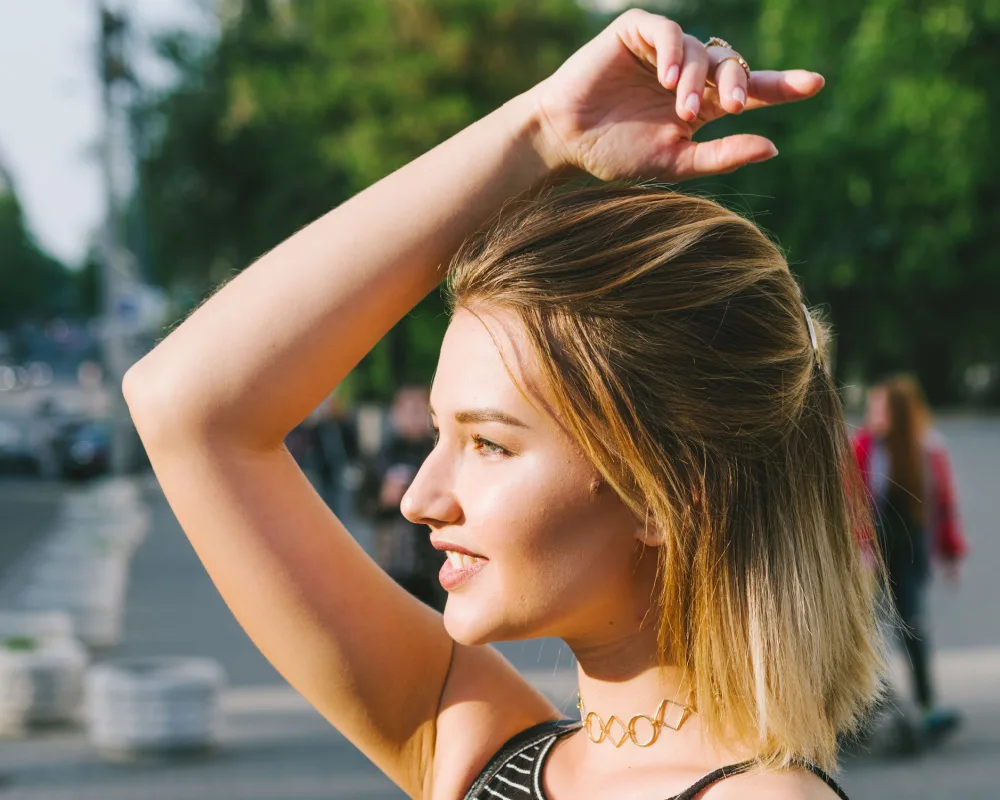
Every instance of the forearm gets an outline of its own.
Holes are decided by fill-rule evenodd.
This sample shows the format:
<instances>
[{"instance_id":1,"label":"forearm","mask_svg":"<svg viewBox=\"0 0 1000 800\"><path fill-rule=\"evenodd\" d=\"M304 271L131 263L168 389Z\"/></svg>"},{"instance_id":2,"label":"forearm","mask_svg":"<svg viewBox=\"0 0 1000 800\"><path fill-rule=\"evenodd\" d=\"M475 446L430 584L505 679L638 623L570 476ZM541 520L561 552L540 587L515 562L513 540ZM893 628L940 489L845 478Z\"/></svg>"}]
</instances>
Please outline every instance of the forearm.
<instances>
[{"instance_id":1,"label":"forearm","mask_svg":"<svg viewBox=\"0 0 1000 800\"><path fill-rule=\"evenodd\" d=\"M461 242L494 214L505 201L548 179L556 166L541 140L531 95L522 95L301 230L253 264L206 302L128 373L125 392L144 439L162 432L165 441L175 441L178 432L227 438L255 448L275 446L339 382L386 332L442 280L445 267Z\"/></svg>"}]
</instances>

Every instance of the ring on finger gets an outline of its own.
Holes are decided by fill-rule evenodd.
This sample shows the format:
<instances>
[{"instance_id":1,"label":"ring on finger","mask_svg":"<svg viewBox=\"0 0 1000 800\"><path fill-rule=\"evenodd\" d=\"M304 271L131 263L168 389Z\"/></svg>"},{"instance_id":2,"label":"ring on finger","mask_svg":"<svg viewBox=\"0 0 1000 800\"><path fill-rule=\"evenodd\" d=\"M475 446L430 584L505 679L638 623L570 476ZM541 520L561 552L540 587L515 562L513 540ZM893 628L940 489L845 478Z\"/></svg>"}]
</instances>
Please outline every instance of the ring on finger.
<instances>
[{"instance_id":1,"label":"ring on finger","mask_svg":"<svg viewBox=\"0 0 1000 800\"><path fill-rule=\"evenodd\" d=\"M737 51L726 41L718 37L711 37L705 45L706 50L711 47L721 47L730 51L731 55L725 56L716 63L715 67L716 71L725 61L734 60L742 67L749 81L751 73L749 65L742 55ZM714 86L714 82L710 82Z\"/></svg>"}]
</instances>

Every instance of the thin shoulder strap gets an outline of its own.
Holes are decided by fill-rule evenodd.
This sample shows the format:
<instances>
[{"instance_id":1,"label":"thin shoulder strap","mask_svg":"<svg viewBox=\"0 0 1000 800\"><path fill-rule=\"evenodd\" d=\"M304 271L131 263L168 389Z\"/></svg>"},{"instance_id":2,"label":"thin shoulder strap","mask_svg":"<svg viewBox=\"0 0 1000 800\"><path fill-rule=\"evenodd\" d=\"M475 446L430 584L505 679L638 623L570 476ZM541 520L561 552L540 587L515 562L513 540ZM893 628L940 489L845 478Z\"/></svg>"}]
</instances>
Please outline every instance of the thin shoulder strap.
<instances>
[{"instance_id":1,"label":"thin shoulder strap","mask_svg":"<svg viewBox=\"0 0 1000 800\"><path fill-rule=\"evenodd\" d=\"M727 778L744 773L752 767L754 762L749 761L718 769L706 775L694 784L669 800L695 800L700 793L712 785Z\"/></svg>"},{"instance_id":2,"label":"thin shoulder strap","mask_svg":"<svg viewBox=\"0 0 1000 800\"><path fill-rule=\"evenodd\" d=\"M839 784L834 779L818 766L810 762L802 762L803 765L810 771L826 783L829 788L834 791L840 800L849 800L847 795Z\"/></svg>"},{"instance_id":3,"label":"thin shoulder strap","mask_svg":"<svg viewBox=\"0 0 1000 800\"><path fill-rule=\"evenodd\" d=\"M489 761L465 796L465 800L472 800L482 791L483 787L491 781L506 762L517 753L540 743L552 736L567 732L580 726L580 721L567 719L542 722L523 731L510 738Z\"/></svg>"},{"instance_id":4,"label":"thin shoulder strap","mask_svg":"<svg viewBox=\"0 0 1000 800\"><path fill-rule=\"evenodd\" d=\"M707 775L680 794L670 800L696 800L699 794L714 784L726 779L746 772L754 766L754 762L749 761L718 769ZM825 782L828 787L834 791L840 800L849 800L847 795L837 782L818 766L810 762L797 762Z\"/></svg>"}]
</instances>

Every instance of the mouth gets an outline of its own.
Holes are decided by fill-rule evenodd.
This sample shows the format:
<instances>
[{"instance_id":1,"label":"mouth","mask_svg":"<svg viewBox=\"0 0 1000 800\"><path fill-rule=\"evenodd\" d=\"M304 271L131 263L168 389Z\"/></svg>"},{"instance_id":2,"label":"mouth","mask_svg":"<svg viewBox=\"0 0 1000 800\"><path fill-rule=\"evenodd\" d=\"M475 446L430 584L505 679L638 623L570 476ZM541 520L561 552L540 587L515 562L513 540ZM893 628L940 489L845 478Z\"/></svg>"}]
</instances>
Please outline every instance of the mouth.
<instances>
[{"instance_id":1,"label":"mouth","mask_svg":"<svg viewBox=\"0 0 1000 800\"><path fill-rule=\"evenodd\" d=\"M450 592L469 581L473 577L484 569L489 564L489 559L452 543L434 542L434 547L445 552L447 558L439 573L439 579L444 589Z\"/></svg>"}]
</instances>

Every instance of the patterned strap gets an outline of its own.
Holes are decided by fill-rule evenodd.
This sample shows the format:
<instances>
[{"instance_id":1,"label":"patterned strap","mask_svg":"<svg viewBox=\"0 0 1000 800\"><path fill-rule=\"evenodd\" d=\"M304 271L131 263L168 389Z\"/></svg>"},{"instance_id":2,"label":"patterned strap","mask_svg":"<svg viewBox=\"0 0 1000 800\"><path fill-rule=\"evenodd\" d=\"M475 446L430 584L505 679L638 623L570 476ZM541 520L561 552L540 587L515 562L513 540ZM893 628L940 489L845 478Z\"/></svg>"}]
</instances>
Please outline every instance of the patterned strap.
<instances>
[{"instance_id":1,"label":"patterned strap","mask_svg":"<svg viewBox=\"0 0 1000 800\"><path fill-rule=\"evenodd\" d=\"M543 742L550 737L566 734L580 727L581 723L577 720L564 719L543 722L529 728L510 738L490 760L466 794L464 800L474 800L483 789L496 775L507 761L518 753ZM698 794L714 784L726 779L746 772L754 766L755 762L748 761L715 770L669 800L696 800ZM796 762L818 777L835 792L839 800L849 800L848 796L835 780L817 765L807 761Z\"/></svg>"},{"instance_id":2,"label":"patterned strap","mask_svg":"<svg viewBox=\"0 0 1000 800\"><path fill-rule=\"evenodd\" d=\"M510 738L491 759L471 787L465 796L465 800L474 800L477 796L509 759L519 752L538 744L553 736L568 732L579 727L581 722L567 719L542 722L523 731Z\"/></svg>"}]
</instances>

